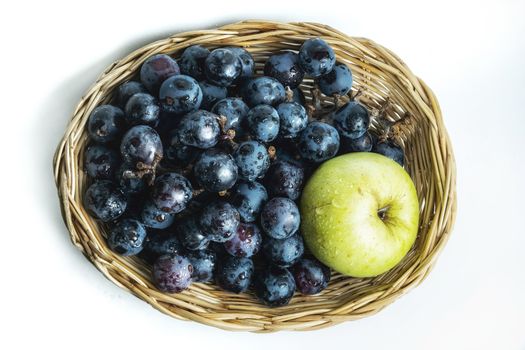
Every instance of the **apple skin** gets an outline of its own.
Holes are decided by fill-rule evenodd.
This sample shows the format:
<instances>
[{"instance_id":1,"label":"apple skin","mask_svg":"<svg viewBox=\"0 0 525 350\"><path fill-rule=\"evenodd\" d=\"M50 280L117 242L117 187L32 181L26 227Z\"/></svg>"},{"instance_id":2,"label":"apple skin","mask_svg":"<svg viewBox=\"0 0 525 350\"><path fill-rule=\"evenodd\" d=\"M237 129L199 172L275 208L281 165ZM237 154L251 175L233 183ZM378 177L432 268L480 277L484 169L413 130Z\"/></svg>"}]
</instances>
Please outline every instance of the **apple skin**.
<instances>
[{"instance_id":1,"label":"apple skin","mask_svg":"<svg viewBox=\"0 0 525 350\"><path fill-rule=\"evenodd\" d=\"M371 277L384 273L398 264L411 248L417 236L419 221L419 204L415 187L408 173L394 161L376 153L360 152L342 155L325 162L315 171L303 190L300 205L302 222L301 227L305 242L314 256L326 265L345 275L356 277ZM380 219L378 211L383 208L387 208L384 212L384 219Z\"/></svg>"}]
</instances>

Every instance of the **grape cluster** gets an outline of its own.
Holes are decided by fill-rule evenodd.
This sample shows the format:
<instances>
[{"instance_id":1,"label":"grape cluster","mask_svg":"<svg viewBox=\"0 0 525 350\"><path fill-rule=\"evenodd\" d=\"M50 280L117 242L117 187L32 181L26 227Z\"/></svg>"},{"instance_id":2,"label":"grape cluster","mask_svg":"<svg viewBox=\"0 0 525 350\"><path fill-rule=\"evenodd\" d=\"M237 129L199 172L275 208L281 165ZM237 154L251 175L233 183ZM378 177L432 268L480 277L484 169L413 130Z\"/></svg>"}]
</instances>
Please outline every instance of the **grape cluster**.
<instances>
[{"instance_id":1,"label":"grape cluster","mask_svg":"<svg viewBox=\"0 0 525 350\"><path fill-rule=\"evenodd\" d=\"M300 86L305 75L314 78L321 93L338 98L351 92L352 74L346 65L336 62L334 51L320 37L306 41L298 52L283 52L271 55L264 66L264 76L256 76L254 58L243 48L227 47L210 50L198 45L187 48L177 60L166 54L152 56L143 62L138 81L128 81L117 88L113 103L95 107L86 125L91 140L84 154L84 168L90 179L90 185L84 194L84 207L95 218L109 225L107 242L110 249L124 256L137 255L152 266L152 279L160 291L171 293L184 291L193 282L214 282L222 288L236 294L251 289L268 306L287 305L296 290L304 294L314 294L326 289L331 271L307 253L300 230L301 216L297 204L306 180L319 164L341 153L375 151L403 163L403 150L391 141L378 138L368 132L370 117L366 107L353 99L321 118L312 114L312 103L306 101Z\"/></svg>"}]
</instances>

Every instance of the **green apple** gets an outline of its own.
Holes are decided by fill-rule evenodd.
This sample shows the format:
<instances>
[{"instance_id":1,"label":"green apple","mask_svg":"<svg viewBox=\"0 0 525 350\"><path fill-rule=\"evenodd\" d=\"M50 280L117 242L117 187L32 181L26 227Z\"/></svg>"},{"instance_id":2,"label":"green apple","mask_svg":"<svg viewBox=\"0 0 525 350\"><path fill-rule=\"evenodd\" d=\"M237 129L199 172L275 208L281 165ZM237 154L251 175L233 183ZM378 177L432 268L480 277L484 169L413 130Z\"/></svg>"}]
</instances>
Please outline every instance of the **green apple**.
<instances>
[{"instance_id":1,"label":"green apple","mask_svg":"<svg viewBox=\"0 0 525 350\"><path fill-rule=\"evenodd\" d=\"M384 273L400 262L412 246L417 236L419 217L419 204L415 187L408 173L394 161L379 154L362 152L345 154L325 162L314 173L303 190L300 205L302 223L301 227L305 242L312 253L324 264L345 275L356 277L371 277Z\"/></svg>"}]
</instances>

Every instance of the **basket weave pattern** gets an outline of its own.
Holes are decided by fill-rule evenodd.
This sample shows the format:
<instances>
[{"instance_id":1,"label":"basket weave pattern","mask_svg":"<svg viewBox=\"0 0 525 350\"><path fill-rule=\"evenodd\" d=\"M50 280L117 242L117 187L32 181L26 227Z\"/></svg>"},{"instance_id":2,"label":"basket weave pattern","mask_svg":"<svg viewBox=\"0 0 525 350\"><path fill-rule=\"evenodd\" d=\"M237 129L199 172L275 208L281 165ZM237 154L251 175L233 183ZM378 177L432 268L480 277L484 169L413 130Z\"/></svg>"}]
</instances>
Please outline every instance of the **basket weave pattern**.
<instances>
[{"instance_id":1,"label":"basket weave pattern","mask_svg":"<svg viewBox=\"0 0 525 350\"><path fill-rule=\"evenodd\" d=\"M324 25L309 23L281 23L258 21L246 21L211 30L201 30L177 34L143 47L107 68L78 104L54 157L54 173L64 219L70 233L72 241L107 278L150 304L155 308L178 319L192 320L224 329L263 332L283 330L312 330L374 314L420 283L429 273L453 226L456 210L455 165L451 144L444 126L439 105L432 91L392 52L368 39L351 37ZM420 227L416 243L402 262L392 270L376 278L356 279L334 274L327 289L315 296L295 295L289 305L273 309L261 305L251 294L243 293L238 295L224 291L212 284L194 284L187 290L178 294L163 294L151 284L149 267L136 258L126 258L113 253L105 243L105 226L92 219L82 205L82 196L87 184L87 177L83 171L83 153L88 141L85 125L92 110L97 106L110 101L114 88L135 76L144 60L153 54L166 53L178 57L187 46L198 44L211 48L222 46L242 46L252 53L256 61L258 74L269 54L282 50L297 50L304 41L312 37L321 37L333 47L338 61L349 65L354 77L353 92L360 91L359 101L375 112L386 106L386 118L392 122L410 115L407 123L398 123L393 136L405 150L407 169L415 183L420 202ZM307 98L311 102L313 82L307 79L301 86ZM321 97L323 106L329 106L334 102L329 98ZM374 122L371 128L381 128L381 123Z\"/></svg>"}]
</instances>

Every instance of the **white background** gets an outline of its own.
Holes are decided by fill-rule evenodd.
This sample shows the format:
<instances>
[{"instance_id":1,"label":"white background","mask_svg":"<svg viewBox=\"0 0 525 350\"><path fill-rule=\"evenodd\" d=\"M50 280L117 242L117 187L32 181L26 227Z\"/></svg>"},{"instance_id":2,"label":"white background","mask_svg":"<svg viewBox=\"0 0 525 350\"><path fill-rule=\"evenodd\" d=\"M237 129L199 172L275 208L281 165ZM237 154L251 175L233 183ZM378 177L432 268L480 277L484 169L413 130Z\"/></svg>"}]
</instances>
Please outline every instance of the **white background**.
<instances>
[{"instance_id":1,"label":"white background","mask_svg":"<svg viewBox=\"0 0 525 350\"><path fill-rule=\"evenodd\" d=\"M525 10L524 1L358 1L318 1L303 7L291 1L148 1L136 2L85 1L68 3L4 1L0 10L1 49L0 62L1 222L0 349L31 348L103 348L236 349L327 349L338 347L360 349L525 349L525 231L523 227L525 192L525 114L523 110L525 91ZM219 25L248 18L313 21L329 24L351 35L369 37L393 50L433 88L439 99L453 143L458 166L458 217L454 232L431 275L424 283L376 316L314 332L286 332L262 335L228 332L168 318L108 281L71 245L61 218L51 170L52 155L78 99L108 64L144 44L176 32Z\"/></svg>"}]
</instances>

